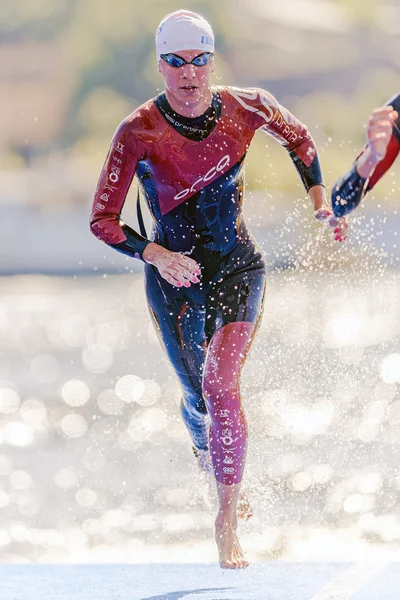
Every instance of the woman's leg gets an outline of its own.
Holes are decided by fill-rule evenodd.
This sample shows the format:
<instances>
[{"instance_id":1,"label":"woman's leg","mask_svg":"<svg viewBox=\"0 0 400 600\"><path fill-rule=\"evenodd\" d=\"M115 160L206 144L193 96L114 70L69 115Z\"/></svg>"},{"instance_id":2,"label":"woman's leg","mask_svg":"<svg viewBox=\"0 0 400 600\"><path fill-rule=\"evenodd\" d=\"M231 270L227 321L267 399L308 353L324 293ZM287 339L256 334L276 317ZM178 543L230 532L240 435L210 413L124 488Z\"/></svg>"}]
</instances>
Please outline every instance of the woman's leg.
<instances>
[{"instance_id":1,"label":"woman's leg","mask_svg":"<svg viewBox=\"0 0 400 600\"><path fill-rule=\"evenodd\" d=\"M160 340L177 375L182 388L181 413L185 424L189 432L193 445L200 450L208 450L209 420L207 414L207 410L202 393L202 378L205 354L205 338L204 327L205 311L203 306L190 299L185 289L176 289L166 282L160 280L155 273L153 267L146 265L146 292L151 316Z\"/></svg>"},{"instance_id":2,"label":"woman's leg","mask_svg":"<svg viewBox=\"0 0 400 600\"><path fill-rule=\"evenodd\" d=\"M247 444L247 424L240 393L240 372L256 330L256 323L240 322L227 324L215 333L208 348L203 380L203 391L211 421L210 434L210 448L216 481L219 500L219 510L216 521L216 539L219 551L221 566L227 568L240 568L248 565L244 558L236 535L237 521L237 505L245 463Z\"/></svg>"},{"instance_id":3,"label":"woman's leg","mask_svg":"<svg viewBox=\"0 0 400 600\"><path fill-rule=\"evenodd\" d=\"M236 533L237 525L237 506L245 464L247 445L247 424L240 392L240 377L242 368L256 333L262 310L265 284L264 271L260 270L232 277L220 282L210 296L209 313L213 319L207 321L207 336L212 335L207 351L203 377L203 392L211 422L210 433L210 447L219 500L219 510L216 520L216 539L219 552L220 564L223 568L240 568L249 565L244 558Z\"/></svg>"}]
</instances>

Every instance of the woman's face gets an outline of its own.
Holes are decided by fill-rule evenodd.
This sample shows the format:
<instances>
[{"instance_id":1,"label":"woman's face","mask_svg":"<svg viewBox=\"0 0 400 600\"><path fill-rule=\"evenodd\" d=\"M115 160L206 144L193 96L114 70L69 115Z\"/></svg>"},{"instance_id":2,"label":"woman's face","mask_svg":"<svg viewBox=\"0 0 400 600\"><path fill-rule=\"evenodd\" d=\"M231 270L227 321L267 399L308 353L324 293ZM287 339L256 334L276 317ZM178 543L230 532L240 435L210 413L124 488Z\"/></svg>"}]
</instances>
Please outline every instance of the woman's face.
<instances>
[{"instance_id":1,"label":"woman's face","mask_svg":"<svg viewBox=\"0 0 400 600\"><path fill-rule=\"evenodd\" d=\"M173 97L175 101L184 105L189 106L198 103L201 99L209 96L211 74L214 69L214 57L209 62L202 66L196 66L192 64L185 64L180 67L172 67L163 59L159 59L159 70L162 75L164 80L165 90ZM181 50L173 53L188 62L202 54L199 50Z\"/></svg>"}]
</instances>

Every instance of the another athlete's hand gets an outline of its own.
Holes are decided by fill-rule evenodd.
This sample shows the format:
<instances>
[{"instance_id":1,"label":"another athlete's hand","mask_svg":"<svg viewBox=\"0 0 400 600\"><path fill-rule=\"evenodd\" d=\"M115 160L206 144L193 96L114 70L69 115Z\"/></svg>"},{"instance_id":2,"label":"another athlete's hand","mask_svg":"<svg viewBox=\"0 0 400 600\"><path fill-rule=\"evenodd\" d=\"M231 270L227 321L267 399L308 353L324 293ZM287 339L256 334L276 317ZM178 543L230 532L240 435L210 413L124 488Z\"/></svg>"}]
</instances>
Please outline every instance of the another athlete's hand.
<instances>
[{"instance_id":1,"label":"another athlete's hand","mask_svg":"<svg viewBox=\"0 0 400 600\"><path fill-rule=\"evenodd\" d=\"M398 113L394 110L392 106L385 106L375 109L372 113L369 119L367 128L368 146L372 157L377 163L385 157L388 145L392 135L394 123L398 116Z\"/></svg>"},{"instance_id":2,"label":"another athlete's hand","mask_svg":"<svg viewBox=\"0 0 400 600\"><path fill-rule=\"evenodd\" d=\"M176 287L190 287L192 283L199 283L199 278L201 271L199 266L196 261L181 253L170 251L153 242L147 245L142 255L145 262L152 264L157 268L161 276L172 285Z\"/></svg>"},{"instance_id":3,"label":"another athlete's hand","mask_svg":"<svg viewBox=\"0 0 400 600\"><path fill-rule=\"evenodd\" d=\"M334 236L335 240L341 242L347 240L348 228L348 224L347 217L338 218L334 216L333 211L328 207L324 206L317 210L314 214L315 218L319 221L325 223L333 229Z\"/></svg>"}]
</instances>

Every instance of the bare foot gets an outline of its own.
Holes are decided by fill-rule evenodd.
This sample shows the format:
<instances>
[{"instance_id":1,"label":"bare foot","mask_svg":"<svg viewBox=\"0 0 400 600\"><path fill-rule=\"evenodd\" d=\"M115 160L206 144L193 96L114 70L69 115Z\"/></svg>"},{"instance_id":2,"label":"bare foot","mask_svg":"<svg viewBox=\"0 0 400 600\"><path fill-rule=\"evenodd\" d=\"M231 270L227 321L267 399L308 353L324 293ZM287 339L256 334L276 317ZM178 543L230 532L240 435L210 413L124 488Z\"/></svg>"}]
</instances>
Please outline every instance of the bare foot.
<instances>
[{"instance_id":1,"label":"bare foot","mask_svg":"<svg viewBox=\"0 0 400 600\"><path fill-rule=\"evenodd\" d=\"M253 510L248 497L245 492L240 492L237 507L237 515L239 519L246 520L250 519L254 515Z\"/></svg>"},{"instance_id":2,"label":"bare foot","mask_svg":"<svg viewBox=\"0 0 400 600\"><path fill-rule=\"evenodd\" d=\"M215 537L219 554L219 563L222 569L235 569L246 568L249 564L245 559L236 532L237 523L225 522L221 521L221 519L217 517L215 525Z\"/></svg>"}]
</instances>

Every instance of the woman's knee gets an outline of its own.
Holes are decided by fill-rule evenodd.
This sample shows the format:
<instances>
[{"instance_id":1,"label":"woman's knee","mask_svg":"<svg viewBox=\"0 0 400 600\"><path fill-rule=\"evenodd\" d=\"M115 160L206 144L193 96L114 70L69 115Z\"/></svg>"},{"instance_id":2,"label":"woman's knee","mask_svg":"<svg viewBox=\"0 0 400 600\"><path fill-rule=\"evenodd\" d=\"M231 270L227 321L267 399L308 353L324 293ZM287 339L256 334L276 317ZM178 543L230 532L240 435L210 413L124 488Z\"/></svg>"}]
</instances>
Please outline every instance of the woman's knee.
<instances>
[{"instance_id":1,"label":"woman's knee","mask_svg":"<svg viewBox=\"0 0 400 600\"><path fill-rule=\"evenodd\" d=\"M207 407L205 402L202 396L197 394L189 394L185 393L182 397L180 406L182 414L186 413L188 415L192 417L198 417L200 418L207 414Z\"/></svg>"},{"instance_id":2,"label":"woman's knee","mask_svg":"<svg viewBox=\"0 0 400 600\"><path fill-rule=\"evenodd\" d=\"M207 396L214 395L220 391L223 393L228 390L233 390L238 389L240 377L241 369L246 359L253 337L255 330L255 324L246 322L228 323L215 332L208 346L204 369L203 380L203 393Z\"/></svg>"}]
</instances>

